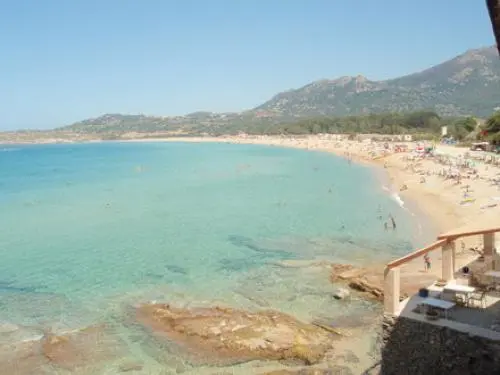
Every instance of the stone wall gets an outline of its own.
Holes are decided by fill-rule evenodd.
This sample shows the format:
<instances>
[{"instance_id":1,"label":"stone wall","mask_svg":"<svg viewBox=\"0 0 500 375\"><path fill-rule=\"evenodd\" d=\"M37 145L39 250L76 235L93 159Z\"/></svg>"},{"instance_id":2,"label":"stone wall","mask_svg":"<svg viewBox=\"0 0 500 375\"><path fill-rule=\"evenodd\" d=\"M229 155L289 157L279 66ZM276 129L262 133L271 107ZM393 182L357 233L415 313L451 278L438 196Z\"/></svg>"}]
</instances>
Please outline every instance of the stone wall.
<instances>
[{"instance_id":1,"label":"stone wall","mask_svg":"<svg viewBox=\"0 0 500 375\"><path fill-rule=\"evenodd\" d=\"M381 375L419 375L446 374L461 375L500 374L500 342L489 340L435 325L402 317L396 318L386 315L383 321L382 341L383 341Z\"/></svg>"}]
</instances>

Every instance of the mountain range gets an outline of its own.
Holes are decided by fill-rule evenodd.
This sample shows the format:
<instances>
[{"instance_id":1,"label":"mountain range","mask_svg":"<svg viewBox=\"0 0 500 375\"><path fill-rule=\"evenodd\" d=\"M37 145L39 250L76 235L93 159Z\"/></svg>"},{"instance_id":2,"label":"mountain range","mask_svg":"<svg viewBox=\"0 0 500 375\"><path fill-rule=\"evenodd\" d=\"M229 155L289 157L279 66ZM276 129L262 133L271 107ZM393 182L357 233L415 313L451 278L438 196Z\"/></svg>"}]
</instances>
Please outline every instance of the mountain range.
<instances>
[{"instance_id":1,"label":"mountain range","mask_svg":"<svg viewBox=\"0 0 500 375\"><path fill-rule=\"evenodd\" d=\"M452 59L423 71L393 79L380 81L373 81L361 75L319 80L297 89L282 92L256 108L238 113L223 113L197 112L183 116L165 117L138 115L108 114L92 119L85 120L62 128L62 130L86 133L117 132L132 132L223 133L270 127L276 124L290 122L306 118L325 116L342 116L389 112L408 112L420 110L432 110L443 116L468 116L487 117L500 106L500 60L495 46L470 50Z\"/></svg>"}]
</instances>

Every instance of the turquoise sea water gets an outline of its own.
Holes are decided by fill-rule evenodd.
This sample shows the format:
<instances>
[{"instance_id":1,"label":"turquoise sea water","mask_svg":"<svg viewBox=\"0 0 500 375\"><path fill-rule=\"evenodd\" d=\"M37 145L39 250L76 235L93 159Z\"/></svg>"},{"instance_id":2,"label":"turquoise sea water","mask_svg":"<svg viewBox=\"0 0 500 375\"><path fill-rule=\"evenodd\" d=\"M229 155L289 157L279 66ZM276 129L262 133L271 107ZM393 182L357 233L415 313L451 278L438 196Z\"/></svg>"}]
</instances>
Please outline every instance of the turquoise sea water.
<instances>
[{"instance_id":1,"label":"turquoise sea water","mask_svg":"<svg viewBox=\"0 0 500 375\"><path fill-rule=\"evenodd\" d=\"M12 146L2 148L0 154L0 321L55 330L72 329L115 317L127 306L147 300L168 301L189 304L225 304L245 308L276 308L307 320L320 316L337 317L375 307L361 300L347 304L333 300L330 293L335 289L328 281L328 270L324 267L284 267L281 261L326 259L331 261L363 264L383 261L412 250L415 243L415 222L381 187L381 181L371 169L325 153L250 145L168 143L97 143L92 144ZM391 213L399 224L396 231L384 231L383 222Z\"/></svg>"}]
</instances>

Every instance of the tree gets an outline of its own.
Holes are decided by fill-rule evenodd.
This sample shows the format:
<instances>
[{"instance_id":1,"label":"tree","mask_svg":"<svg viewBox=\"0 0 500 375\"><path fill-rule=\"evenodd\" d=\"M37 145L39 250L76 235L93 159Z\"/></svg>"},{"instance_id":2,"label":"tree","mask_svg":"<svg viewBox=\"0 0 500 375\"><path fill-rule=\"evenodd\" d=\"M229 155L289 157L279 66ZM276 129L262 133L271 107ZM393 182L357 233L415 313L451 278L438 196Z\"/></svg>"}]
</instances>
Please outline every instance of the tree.
<instances>
[{"instance_id":1,"label":"tree","mask_svg":"<svg viewBox=\"0 0 500 375\"><path fill-rule=\"evenodd\" d=\"M476 130L477 124L476 120L470 116L466 118L461 118L457 120L453 120L451 124L448 127L448 133L456 139L458 140L462 140L470 134Z\"/></svg>"},{"instance_id":2,"label":"tree","mask_svg":"<svg viewBox=\"0 0 500 375\"><path fill-rule=\"evenodd\" d=\"M456 126L464 129L469 133L475 130L476 130L477 125L477 121L472 117L465 117L467 118L459 119L455 124Z\"/></svg>"},{"instance_id":3,"label":"tree","mask_svg":"<svg viewBox=\"0 0 500 375\"><path fill-rule=\"evenodd\" d=\"M495 112L486 122L484 129L485 130L487 131L488 135L493 135L500 132L500 110L499 112Z\"/></svg>"}]
</instances>

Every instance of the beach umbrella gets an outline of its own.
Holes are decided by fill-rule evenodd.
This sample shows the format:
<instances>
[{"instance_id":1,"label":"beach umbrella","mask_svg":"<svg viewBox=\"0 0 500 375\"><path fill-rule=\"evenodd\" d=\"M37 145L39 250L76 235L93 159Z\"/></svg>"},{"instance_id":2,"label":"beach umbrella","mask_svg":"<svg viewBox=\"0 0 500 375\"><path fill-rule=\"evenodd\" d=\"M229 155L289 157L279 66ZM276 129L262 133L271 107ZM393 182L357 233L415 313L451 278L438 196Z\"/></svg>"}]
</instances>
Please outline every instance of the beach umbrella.
<instances>
[{"instance_id":1,"label":"beach umbrella","mask_svg":"<svg viewBox=\"0 0 500 375\"><path fill-rule=\"evenodd\" d=\"M500 0L486 0L486 2L493 31L496 42L497 48L500 54Z\"/></svg>"}]
</instances>

